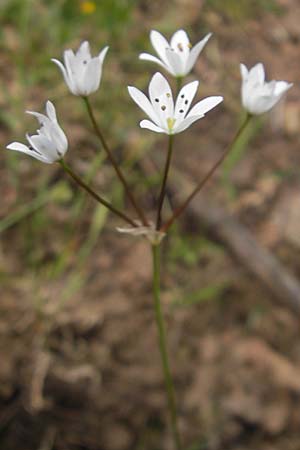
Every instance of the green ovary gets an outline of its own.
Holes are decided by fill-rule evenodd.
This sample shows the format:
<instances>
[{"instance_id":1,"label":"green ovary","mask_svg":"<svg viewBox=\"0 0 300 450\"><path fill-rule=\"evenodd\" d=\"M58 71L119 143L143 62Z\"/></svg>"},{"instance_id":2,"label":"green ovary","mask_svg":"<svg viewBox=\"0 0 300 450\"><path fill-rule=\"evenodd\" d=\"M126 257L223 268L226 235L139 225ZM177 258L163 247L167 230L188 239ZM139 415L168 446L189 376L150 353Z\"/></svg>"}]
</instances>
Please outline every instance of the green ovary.
<instances>
[{"instance_id":1,"label":"green ovary","mask_svg":"<svg viewBox=\"0 0 300 450\"><path fill-rule=\"evenodd\" d=\"M172 118L168 118L167 121L168 128L170 132L173 130L174 125L176 121L176 119Z\"/></svg>"}]
</instances>

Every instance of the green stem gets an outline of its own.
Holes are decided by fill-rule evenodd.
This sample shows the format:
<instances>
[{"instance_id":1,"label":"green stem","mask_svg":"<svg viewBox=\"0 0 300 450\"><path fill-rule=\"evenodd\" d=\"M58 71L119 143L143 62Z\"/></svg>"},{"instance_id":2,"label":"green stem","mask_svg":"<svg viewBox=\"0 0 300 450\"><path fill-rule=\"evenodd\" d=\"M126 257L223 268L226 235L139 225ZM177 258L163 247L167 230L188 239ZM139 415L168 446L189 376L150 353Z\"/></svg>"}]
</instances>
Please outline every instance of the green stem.
<instances>
[{"instance_id":1,"label":"green stem","mask_svg":"<svg viewBox=\"0 0 300 450\"><path fill-rule=\"evenodd\" d=\"M163 178L160 194L158 202L158 208L157 215L156 228L158 231L161 225L161 214L166 193L166 187L167 181L173 150L173 135L169 135L169 140L168 149Z\"/></svg>"},{"instance_id":2,"label":"green stem","mask_svg":"<svg viewBox=\"0 0 300 450\"><path fill-rule=\"evenodd\" d=\"M177 78L176 76L176 81L177 93L177 95L180 90L182 86L183 81L183 77L178 76Z\"/></svg>"},{"instance_id":3,"label":"green stem","mask_svg":"<svg viewBox=\"0 0 300 450\"><path fill-rule=\"evenodd\" d=\"M147 220L143 212L137 203L132 193L122 172L109 147L95 118L93 110L90 102L88 97L82 97L86 106L89 116L94 128L94 130L102 145L119 179L122 184L129 199L132 205L139 217L143 224L143 225L147 226L148 224Z\"/></svg>"},{"instance_id":4,"label":"green stem","mask_svg":"<svg viewBox=\"0 0 300 450\"><path fill-rule=\"evenodd\" d=\"M178 427L177 413L175 391L170 368L167 349L165 325L161 306L160 293L160 245L152 245L153 271L153 290L155 311L155 315L159 340L159 346L165 383L168 402L168 406L170 415L172 432L174 443L176 450L181 450L181 442Z\"/></svg>"},{"instance_id":5,"label":"green stem","mask_svg":"<svg viewBox=\"0 0 300 450\"><path fill-rule=\"evenodd\" d=\"M109 202L104 199L100 196L89 186L76 174L73 171L66 163L62 158L59 162L66 173L71 176L74 181L84 189L96 200L107 208L116 215L121 218L134 227L137 227L137 224L129 217L124 213L120 211L116 208Z\"/></svg>"},{"instance_id":6,"label":"green stem","mask_svg":"<svg viewBox=\"0 0 300 450\"><path fill-rule=\"evenodd\" d=\"M205 176L200 182L194 189L184 202L175 211L169 220L162 226L161 231L166 232L177 218L181 215L188 205L192 200L200 191L205 185L213 175L217 169L221 164L234 147L237 141L240 137L246 128L253 116L248 113L245 119L241 126L236 133L231 143L225 151Z\"/></svg>"}]
</instances>

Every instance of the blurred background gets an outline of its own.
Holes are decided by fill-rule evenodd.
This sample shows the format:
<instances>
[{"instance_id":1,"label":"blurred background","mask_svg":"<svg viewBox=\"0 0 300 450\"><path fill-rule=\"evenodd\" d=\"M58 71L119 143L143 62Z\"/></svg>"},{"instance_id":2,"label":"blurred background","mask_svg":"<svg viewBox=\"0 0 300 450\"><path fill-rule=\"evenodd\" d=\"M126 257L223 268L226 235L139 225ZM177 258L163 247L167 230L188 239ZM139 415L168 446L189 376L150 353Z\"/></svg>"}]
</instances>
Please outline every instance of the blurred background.
<instances>
[{"instance_id":1,"label":"blurred background","mask_svg":"<svg viewBox=\"0 0 300 450\"><path fill-rule=\"evenodd\" d=\"M180 425L186 450L298 450L300 446L300 331L299 327L300 295L300 178L300 111L300 6L298 0L98 0L0 0L0 167L1 171L0 232L0 450L159 450L172 448L152 309L150 253L146 241L116 234L118 221L76 188L56 165L47 166L21 154L4 150L8 142L24 139L24 132L37 130L34 119L24 114L25 109L42 111L47 98L53 101L70 143L67 162L100 192L121 208L131 210L93 132L80 99L70 95L59 71L50 58L61 59L64 48L76 49L83 39L90 40L93 54L109 44L100 90L91 97L99 122L149 218L153 212L161 176L155 167L163 167L167 139L137 127L143 115L128 97L126 86L130 84L145 90L156 66L137 59L142 50L152 53L148 32L154 28L169 37L179 28L187 29L193 44L210 31L214 33L187 80L200 79L199 97L223 94L225 103L176 139L166 216L181 197L209 170L231 139L244 116L240 104L240 61L250 66L262 60L266 66L268 78L295 82L287 97L270 114L254 121L220 170L164 242L163 301L169 332L169 345L179 404Z\"/></svg>"}]
</instances>

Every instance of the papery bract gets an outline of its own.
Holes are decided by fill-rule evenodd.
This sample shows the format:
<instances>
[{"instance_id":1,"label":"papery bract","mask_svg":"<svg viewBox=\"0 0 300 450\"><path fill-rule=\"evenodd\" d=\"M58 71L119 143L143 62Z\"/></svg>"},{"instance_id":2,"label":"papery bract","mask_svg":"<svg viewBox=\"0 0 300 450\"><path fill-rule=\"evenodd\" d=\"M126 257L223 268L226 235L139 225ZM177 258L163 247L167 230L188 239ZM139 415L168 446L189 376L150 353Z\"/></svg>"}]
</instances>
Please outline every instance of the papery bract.
<instances>
[{"instance_id":1,"label":"papery bract","mask_svg":"<svg viewBox=\"0 0 300 450\"><path fill-rule=\"evenodd\" d=\"M258 63L248 71L247 67L243 64L240 65L242 80L241 97L242 95L242 103L244 107L250 114L257 115L264 113L268 111L275 106L285 93L289 89L294 85L285 81L275 81L265 82L265 73L263 63Z\"/></svg>"},{"instance_id":2,"label":"papery bract","mask_svg":"<svg viewBox=\"0 0 300 450\"><path fill-rule=\"evenodd\" d=\"M151 120L144 120L140 122L140 126L159 133L165 133L169 135L178 133L183 131L197 120L204 117L206 113L220 103L224 98L220 96L212 96L204 99L194 105L190 111L189 110L197 90L198 86L198 81L194 81L185 85L178 94L175 106L174 104L172 92L168 81L158 71L152 78L149 85L149 100L145 94L135 87L129 86L128 89L130 95L137 105L148 115Z\"/></svg>"},{"instance_id":3,"label":"papery bract","mask_svg":"<svg viewBox=\"0 0 300 450\"><path fill-rule=\"evenodd\" d=\"M84 41L80 46L76 53L69 49L64 52L64 64L56 59L51 59L60 69L64 77L66 83L71 92L75 95L82 96L87 96L99 89L101 79L103 62L109 47L107 46L100 52L98 56L94 57L91 56L90 47L88 42Z\"/></svg>"},{"instance_id":4,"label":"papery bract","mask_svg":"<svg viewBox=\"0 0 300 450\"><path fill-rule=\"evenodd\" d=\"M47 115L42 114L37 112L27 111L27 113L35 116L38 120L40 124L40 127L37 131L36 135L25 134L29 145L17 142L13 142L6 147L7 149L22 152L31 156L45 163L51 164L61 159L68 149L68 142L65 134L58 123L54 105L49 101L46 102L46 111Z\"/></svg>"},{"instance_id":5,"label":"papery bract","mask_svg":"<svg viewBox=\"0 0 300 450\"><path fill-rule=\"evenodd\" d=\"M154 222L150 222L148 226L143 225L140 221L136 221L136 227L118 227L116 228L118 232L136 237L143 236L141 237L145 237L154 245L156 245L160 243L165 236L166 235L165 233L161 231L156 229Z\"/></svg>"},{"instance_id":6,"label":"papery bract","mask_svg":"<svg viewBox=\"0 0 300 450\"><path fill-rule=\"evenodd\" d=\"M160 65L172 75L178 77L183 77L189 73L195 64L198 57L211 36L211 33L208 34L192 48L187 33L181 29L174 33L169 43L162 34L157 31L152 30L150 34L150 38L152 45L156 52L159 58L147 53L143 53L139 55L140 59L154 62Z\"/></svg>"}]
</instances>

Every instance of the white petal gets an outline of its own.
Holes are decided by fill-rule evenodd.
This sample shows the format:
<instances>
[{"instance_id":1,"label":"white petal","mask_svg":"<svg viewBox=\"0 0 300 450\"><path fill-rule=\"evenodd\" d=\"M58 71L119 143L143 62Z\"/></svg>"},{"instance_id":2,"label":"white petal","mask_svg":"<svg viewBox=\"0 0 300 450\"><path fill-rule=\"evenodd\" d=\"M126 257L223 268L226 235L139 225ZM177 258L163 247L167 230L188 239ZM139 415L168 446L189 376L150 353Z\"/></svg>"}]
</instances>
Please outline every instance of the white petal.
<instances>
[{"instance_id":1,"label":"white petal","mask_svg":"<svg viewBox=\"0 0 300 450\"><path fill-rule=\"evenodd\" d=\"M104 47L102 51L99 53L98 57L100 60L102 66L103 63L109 48L109 46L105 46L107 47Z\"/></svg>"},{"instance_id":2,"label":"white petal","mask_svg":"<svg viewBox=\"0 0 300 450\"><path fill-rule=\"evenodd\" d=\"M201 116L205 115L205 114L216 106L223 101L223 97L221 96L212 96L204 99L199 102L192 108L187 117L195 116L199 115Z\"/></svg>"},{"instance_id":3,"label":"white petal","mask_svg":"<svg viewBox=\"0 0 300 450\"><path fill-rule=\"evenodd\" d=\"M75 74L76 70L76 66L77 66L76 62L76 58L73 51L70 49L66 50L65 50L63 55L64 59L65 66L67 73L70 79Z\"/></svg>"},{"instance_id":4,"label":"white petal","mask_svg":"<svg viewBox=\"0 0 300 450\"><path fill-rule=\"evenodd\" d=\"M256 82L260 84L263 84L265 80L265 74L264 67L262 63L259 63L252 67L249 73L249 80Z\"/></svg>"},{"instance_id":5,"label":"white petal","mask_svg":"<svg viewBox=\"0 0 300 450\"><path fill-rule=\"evenodd\" d=\"M29 149L29 147L21 143L15 142L14 142L10 144L5 147L10 150L13 150L24 153L37 159L42 162L47 163L49 163L49 161L42 155L33 150Z\"/></svg>"},{"instance_id":6,"label":"white petal","mask_svg":"<svg viewBox=\"0 0 300 450\"><path fill-rule=\"evenodd\" d=\"M145 129L149 129L150 130L158 133L162 133L169 134L168 132L160 127L159 127L152 122L148 120L144 120L140 122L140 127Z\"/></svg>"},{"instance_id":7,"label":"white petal","mask_svg":"<svg viewBox=\"0 0 300 450\"><path fill-rule=\"evenodd\" d=\"M57 122L56 124L53 124L50 130L50 139L54 144L58 152L61 156L64 156L68 148L68 141L66 136L64 132Z\"/></svg>"},{"instance_id":8,"label":"white petal","mask_svg":"<svg viewBox=\"0 0 300 450\"><path fill-rule=\"evenodd\" d=\"M157 117L160 121L155 120L155 123L163 128L167 128L167 120L174 117L174 103L171 88L168 82L164 76L161 73L157 72L152 78L149 84L149 95L152 106Z\"/></svg>"},{"instance_id":9,"label":"white petal","mask_svg":"<svg viewBox=\"0 0 300 450\"><path fill-rule=\"evenodd\" d=\"M55 122L57 122L57 117L55 108L52 102L48 100L46 103L46 111L49 118L51 120Z\"/></svg>"},{"instance_id":10,"label":"white petal","mask_svg":"<svg viewBox=\"0 0 300 450\"><path fill-rule=\"evenodd\" d=\"M8 149L13 150L21 152L28 153L29 148L25 144L17 142L12 142L5 147Z\"/></svg>"},{"instance_id":11,"label":"white petal","mask_svg":"<svg viewBox=\"0 0 300 450\"><path fill-rule=\"evenodd\" d=\"M80 46L77 52L76 53L76 59L79 64L83 63L84 61L89 62L91 58L90 46L88 41L83 41Z\"/></svg>"},{"instance_id":12,"label":"white petal","mask_svg":"<svg viewBox=\"0 0 300 450\"><path fill-rule=\"evenodd\" d=\"M143 92L136 88L132 86L128 86L128 90L129 94L134 101L155 123L158 119L149 100Z\"/></svg>"},{"instance_id":13,"label":"white petal","mask_svg":"<svg viewBox=\"0 0 300 450\"><path fill-rule=\"evenodd\" d=\"M168 42L162 34L157 31L153 30L150 33L150 39L153 47L157 53L158 55L165 64L167 64L167 61L165 53L166 49L170 46Z\"/></svg>"},{"instance_id":14,"label":"white petal","mask_svg":"<svg viewBox=\"0 0 300 450\"><path fill-rule=\"evenodd\" d=\"M178 126L177 128L175 125L174 130L174 134L180 133L181 132L188 128L191 124L200 119L204 117L204 115L192 115L194 116L189 116L184 119Z\"/></svg>"},{"instance_id":15,"label":"white petal","mask_svg":"<svg viewBox=\"0 0 300 450\"><path fill-rule=\"evenodd\" d=\"M162 95L169 93L171 93L171 89L169 84L167 80L160 72L156 72L153 76L149 84L149 93L150 99L152 103L156 101L154 100Z\"/></svg>"},{"instance_id":16,"label":"white petal","mask_svg":"<svg viewBox=\"0 0 300 450\"><path fill-rule=\"evenodd\" d=\"M274 94L282 96L285 92L293 86L293 83L289 83L284 81L277 81L275 87Z\"/></svg>"},{"instance_id":17,"label":"white petal","mask_svg":"<svg viewBox=\"0 0 300 450\"><path fill-rule=\"evenodd\" d=\"M139 55L139 59L148 61L153 62L160 65L161 66L166 70L169 71L169 69L167 65L158 58L154 56L147 53L142 53Z\"/></svg>"},{"instance_id":18,"label":"white petal","mask_svg":"<svg viewBox=\"0 0 300 450\"><path fill-rule=\"evenodd\" d=\"M183 120L187 114L188 111L197 91L199 83L198 81L193 81L193 82L186 84L180 91L177 97L174 117L178 120L179 118L179 121Z\"/></svg>"},{"instance_id":19,"label":"white petal","mask_svg":"<svg viewBox=\"0 0 300 450\"><path fill-rule=\"evenodd\" d=\"M67 77L69 81L69 87L71 91L74 95L81 95L81 94L78 88L78 79L81 79L85 68L83 64L79 65L78 66L76 58L72 50L66 50L64 53L64 60Z\"/></svg>"},{"instance_id":20,"label":"white petal","mask_svg":"<svg viewBox=\"0 0 300 450\"><path fill-rule=\"evenodd\" d=\"M198 57L204 48L206 44L212 35L212 33L209 33L191 49L187 62L186 66L185 75L190 72L194 65Z\"/></svg>"},{"instance_id":21,"label":"white petal","mask_svg":"<svg viewBox=\"0 0 300 450\"><path fill-rule=\"evenodd\" d=\"M181 29L177 31L173 34L173 35L170 42L172 48L177 48L178 46L179 45L187 48L188 50L189 46L189 42L190 43L187 33L182 29Z\"/></svg>"},{"instance_id":22,"label":"white petal","mask_svg":"<svg viewBox=\"0 0 300 450\"><path fill-rule=\"evenodd\" d=\"M245 82L247 80L248 76L248 71L247 67L243 64L241 62L240 66L240 70L243 82Z\"/></svg>"},{"instance_id":23,"label":"white petal","mask_svg":"<svg viewBox=\"0 0 300 450\"><path fill-rule=\"evenodd\" d=\"M81 90L84 95L88 95L94 92L99 88L101 77L102 72L101 67L101 63L100 58L96 57L92 59L91 59L87 65L86 70L84 77L82 81L82 85Z\"/></svg>"},{"instance_id":24,"label":"white petal","mask_svg":"<svg viewBox=\"0 0 300 450\"><path fill-rule=\"evenodd\" d=\"M184 61L180 54L171 49L166 49L166 56L169 68L171 69L173 75L176 76L183 76L184 74L184 70L185 66Z\"/></svg>"},{"instance_id":25,"label":"white petal","mask_svg":"<svg viewBox=\"0 0 300 450\"><path fill-rule=\"evenodd\" d=\"M41 125L49 124L50 120L47 116L43 114L38 112L32 111L27 110L26 113L32 115L37 118L37 119Z\"/></svg>"},{"instance_id":26,"label":"white petal","mask_svg":"<svg viewBox=\"0 0 300 450\"><path fill-rule=\"evenodd\" d=\"M60 69L63 75L65 81L68 87L73 94L73 88L74 87L72 81L69 76L65 67L59 60L52 58L51 61L53 61Z\"/></svg>"},{"instance_id":27,"label":"white petal","mask_svg":"<svg viewBox=\"0 0 300 450\"><path fill-rule=\"evenodd\" d=\"M27 133L26 137L28 141L33 148L35 150L42 155L42 157L50 163L52 163L60 159L62 155L59 154L53 142L51 141L46 137L42 135L37 135L29 136Z\"/></svg>"}]
</instances>

